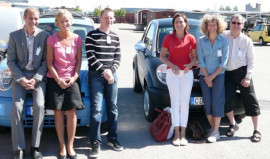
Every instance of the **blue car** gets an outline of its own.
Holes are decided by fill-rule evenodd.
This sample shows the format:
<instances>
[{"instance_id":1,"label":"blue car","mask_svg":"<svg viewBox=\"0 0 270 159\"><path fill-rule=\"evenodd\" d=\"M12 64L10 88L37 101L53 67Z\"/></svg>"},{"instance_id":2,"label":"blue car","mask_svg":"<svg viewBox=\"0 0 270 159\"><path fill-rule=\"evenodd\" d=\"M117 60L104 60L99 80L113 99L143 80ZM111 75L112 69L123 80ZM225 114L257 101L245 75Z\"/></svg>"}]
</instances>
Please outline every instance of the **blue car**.
<instances>
[{"instance_id":1,"label":"blue car","mask_svg":"<svg viewBox=\"0 0 270 159\"><path fill-rule=\"evenodd\" d=\"M7 65L7 59L3 59L0 64L0 127L10 127L10 114L12 107L12 100L11 81L10 72ZM90 123L90 104L88 84L87 79L88 81L88 65L86 57L84 43L82 47L83 53L83 60L80 72L81 93L82 99L85 106L84 110L77 111L77 126L88 126ZM94 29L94 24L92 19L81 16L73 13L74 20L70 30L77 34L84 40L88 32ZM59 28L54 26L55 20L55 14L50 15L45 15L39 19L39 25L38 27L50 33L51 36L54 33L59 31ZM32 118L33 113L32 109L33 103L31 94L28 94L26 100L24 104L23 116L24 120L24 127L32 127L33 121L33 116ZM45 113L44 123L44 127L54 127L54 115L52 110L46 110ZM106 114L105 104L103 104L102 115L102 121L105 122L107 117ZM2 43L0 46L1 53L6 52L7 44Z\"/></svg>"}]
</instances>

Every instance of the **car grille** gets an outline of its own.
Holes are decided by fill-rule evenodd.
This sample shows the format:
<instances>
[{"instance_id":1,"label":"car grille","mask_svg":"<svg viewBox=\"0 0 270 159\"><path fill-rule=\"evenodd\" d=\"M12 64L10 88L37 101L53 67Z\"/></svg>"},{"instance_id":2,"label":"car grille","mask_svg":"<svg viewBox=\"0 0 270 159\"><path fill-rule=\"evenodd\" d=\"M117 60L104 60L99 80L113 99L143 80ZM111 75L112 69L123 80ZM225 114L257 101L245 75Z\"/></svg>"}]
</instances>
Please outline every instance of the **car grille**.
<instances>
[{"instance_id":1,"label":"car grille","mask_svg":"<svg viewBox=\"0 0 270 159\"><path fill-rule=\"evenodd\" d=\"M54 127L55 125L54 118L52 117L46 117L45 116L44 121L43 127ZM29 118L31 119L25 119L24 122L23 121L25 127L32 127L33 123L33 118ZM79 127L81 123L81 119L77 119L77 124ZM65 120L65 126L66 124L66 118Z\"/></svg>"}]
</instances>

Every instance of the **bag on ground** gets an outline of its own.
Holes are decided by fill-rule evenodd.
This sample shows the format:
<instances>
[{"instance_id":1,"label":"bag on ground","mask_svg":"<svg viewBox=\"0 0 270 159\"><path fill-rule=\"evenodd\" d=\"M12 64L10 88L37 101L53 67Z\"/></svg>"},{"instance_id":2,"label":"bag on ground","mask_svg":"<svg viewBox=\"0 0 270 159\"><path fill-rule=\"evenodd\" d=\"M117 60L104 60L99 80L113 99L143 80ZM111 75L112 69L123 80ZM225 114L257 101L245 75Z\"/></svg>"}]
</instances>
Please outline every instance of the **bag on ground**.
<instances>
[{"instance_id":1,"label":"bag on ground","mask_svg":"<svg viewBox=\"0 0 270 159\"><path fill-rule=\"evenodd\" d=\"M200 124L198 121L193 120L193 121L188 122L188 129L189 129L191 133L191 137L195 140L201 140L205 138L205 133Z\"/></svg>"},{"instance_id":2,"label":"bag on ground","mask_svg":"<svg viewBox=\"0 0 270 159\"><path fill-rule=\"evenodd\" d=\"M160 113L156 119L153 122L150 127L150 132L152 136L155 140L160 142L168 140L167 139L167 138L171 125L171 114L165 111L164 111L157 109L155 110L159 112L161 112Z\"/></svg>"}]
</instances>

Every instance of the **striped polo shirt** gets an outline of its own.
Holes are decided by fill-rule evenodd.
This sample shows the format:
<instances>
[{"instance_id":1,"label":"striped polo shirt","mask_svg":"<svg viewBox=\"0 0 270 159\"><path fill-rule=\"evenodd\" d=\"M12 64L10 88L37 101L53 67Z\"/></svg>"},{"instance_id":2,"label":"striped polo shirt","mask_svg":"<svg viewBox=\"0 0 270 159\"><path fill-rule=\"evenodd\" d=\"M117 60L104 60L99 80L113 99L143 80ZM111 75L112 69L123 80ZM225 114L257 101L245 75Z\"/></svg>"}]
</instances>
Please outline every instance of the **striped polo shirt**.
<instances>
[{"instance_id":1,"label":"striped polo shirt","mask_svg":"<svg viewBox=\"0 0 270 159\"><path fill-rule=\"evenodd\" d=\"M111 31L107 34L103 32L98 29L91 31L87 34L85 42L86 53L88 62L89 70L96 71L102 74L103 74L105 69L110 69L114 74L118 68L120 64L121 56L120 47L120 43L119 38L115 33Z\"/></svg>"}]
</instances>

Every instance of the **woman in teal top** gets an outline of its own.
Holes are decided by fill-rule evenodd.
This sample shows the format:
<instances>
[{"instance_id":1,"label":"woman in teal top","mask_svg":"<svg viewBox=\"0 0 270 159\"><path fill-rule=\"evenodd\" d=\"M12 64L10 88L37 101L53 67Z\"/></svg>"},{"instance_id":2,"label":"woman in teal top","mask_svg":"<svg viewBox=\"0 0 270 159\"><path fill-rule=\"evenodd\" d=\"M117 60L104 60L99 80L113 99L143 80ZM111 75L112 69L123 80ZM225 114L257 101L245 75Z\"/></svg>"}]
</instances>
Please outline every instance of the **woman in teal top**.
<instances>
[{"instance_id":1,"label":"woman in teal top","mask_svg":"<svg viewBox=\"0 0 270 159\"><path fill-rule=\"evenodd\" d=\"M197 43L198 67L200 67L200 83L203 97L204 105L205 112L208 120L211 126L210 136L207 138L208 142L215 142L220 139L219 128L221 117L225 116L224 115L225 93L225 85L224 87L225 76L224 74L228 58L228 44L227 40L220 35L226 27L225 21L218 15L205 15L201 20L201 30L204 34L204 36L200 37Z\"/></svg>"}]
</instances>

